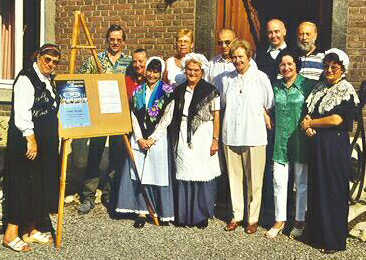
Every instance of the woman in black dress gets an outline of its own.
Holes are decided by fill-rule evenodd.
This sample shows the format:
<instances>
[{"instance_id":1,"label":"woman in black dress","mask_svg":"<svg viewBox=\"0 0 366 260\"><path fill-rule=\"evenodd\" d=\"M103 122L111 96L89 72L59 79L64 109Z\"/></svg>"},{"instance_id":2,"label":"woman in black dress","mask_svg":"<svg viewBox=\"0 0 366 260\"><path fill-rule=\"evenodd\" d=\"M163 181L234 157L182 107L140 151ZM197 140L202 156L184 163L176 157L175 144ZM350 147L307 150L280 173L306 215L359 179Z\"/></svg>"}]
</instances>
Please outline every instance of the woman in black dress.
<instances>
[{"instance_id":1,"label":"woman in black dress","mask_svg":"<svg viewBox=\"0 0 366 260\"><path fill-rule=\"evenodd\" d=\"M311 244L325 253L333 253L337 251L346 249L346 238L348 233L347 222L349 207L348 203L349 183L349 177L351 169L351 156L350 141L348 131L351 131L356 108L359 101L358 97L352 85L344 78L349 62L348 55L338 49L329 49L324 59L324 73L325 79L318 82L306 101L308 114L302 122L302 126L308 136L312 136L311 143L309 181L310 194L309 203L309 213L308 226Z\"/></svg>"},{"instance_id":2,"label":"woman in black dress","mask_svg":"<svg viewBox=\"0 0 366 260\"><path fill-rule=\"evenodd\" d=\"M58 125L57 114L59 103L59 99L53 83L53 73L59 61L61 54L59 48L52 44L45 44L38 51L35 62L29 67L22 70L15 79L12 96L12 109L9 123L7 147L6 172L4 179L5 184L7 228L3 240L4 246L16 251L27 251L32 250L28 244L33 242L48 243L53 240L48 234L39 232L39 224L51 213L57 212L59 165L58 140ZM19 238L19 229L23 235L23 240Z\"/></svg>"}]
</instances>

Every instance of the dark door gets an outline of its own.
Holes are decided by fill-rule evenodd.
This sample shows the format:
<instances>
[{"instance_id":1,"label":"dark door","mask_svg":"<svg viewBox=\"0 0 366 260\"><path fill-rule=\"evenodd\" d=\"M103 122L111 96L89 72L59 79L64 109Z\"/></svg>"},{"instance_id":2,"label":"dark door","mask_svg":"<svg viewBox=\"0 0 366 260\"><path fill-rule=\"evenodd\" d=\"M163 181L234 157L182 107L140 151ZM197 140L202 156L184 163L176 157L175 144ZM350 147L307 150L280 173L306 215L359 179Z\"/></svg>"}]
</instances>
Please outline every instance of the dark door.
<instances>
[{"instance_id":1,"label":"dark door","mask_svg":"<svg viewBox=\"0 0 366 260\"><path fill-rule=\"evenodd\" d=\"M331 44L331 28L332 6L332 0L250 0L217 0L217 31L224 27L232 28L238 33L239 37L245 38L252 43L255 43L253 36L252 38L253 28L251 29L249 23L247 10L243 3L251 2L257 11L261 27L261 36L262 42L266 39L265 32L265 28L266 22L272 18L278 18L284 21L287 27L287 41L290 46L295 46L296 42L296 30L299 23L306 20L311 21L316 23L318 27L318 46L324 49L328 49Z\"/></svg>"},{"instance_id":2,"label":"dark door","mask_svg":"<svg viewBox=\"0 0 366 260\"><path fill-rule=\"evenodd\" d=\"M262 0L255 0L253 3L258 11L262 26L262 38L264 35L266 22L272 18L278 18L284 21L287 27L287 42L293 47L296 43L296 30L299 24L304 21L311 21L317 24L318 28L318 39L317 44L320 48L329 49L331 44L331 29L332 7L332 0L278 0L274 1Z\"/></svg>"},{"instance_id":3,"label":"dark door","mask_svg":"<svg viewBox=\"0 0 366 260\"><path fill-rule=\"evenodd\" d=\"M23 9L24 7L23 26L24 33L23 42L23 62L24 66L30 65L30 58L35 51L39 48L40 42L40 0L28 0L23 2L24 4Z\"/></svg>"}]
</instances>

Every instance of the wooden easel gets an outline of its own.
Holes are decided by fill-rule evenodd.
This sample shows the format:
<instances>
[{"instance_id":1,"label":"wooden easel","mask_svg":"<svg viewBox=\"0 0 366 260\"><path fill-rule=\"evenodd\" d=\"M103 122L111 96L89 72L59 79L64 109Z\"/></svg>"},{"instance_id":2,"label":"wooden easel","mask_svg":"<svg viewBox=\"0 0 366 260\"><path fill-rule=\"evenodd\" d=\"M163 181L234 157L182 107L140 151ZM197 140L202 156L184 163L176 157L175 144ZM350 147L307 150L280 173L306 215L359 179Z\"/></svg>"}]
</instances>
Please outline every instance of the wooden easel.
<instances>
[{"instance_id":1,"label":"wooden easel","mask_svg":"<svg viewBox=\"0 0 366 260\"><path fill-rule=\"evenodd\" d=\"M97 55L96 48L93 43L90 33L87 27L84 15L79 11L74 11L74 19L72 39L71 54L69 66L69 73L74 75L75 71L75 65L76 61L77 53L79 49L87 49L91 50L93 56L97 66L98 72L102 74L103 69ZM71 146L72 138L62 138L61 149L62 154L61 158L62 160L61 167L60 186L59 201L57 226L56 246L59 250L61 248L63 227L64 209L64 202L66 186L67 156L71 153ZM133 168L136 174L136 178L142 188L142 194L146 203L149 213L153 220L155 225L159 225L159 222L155 212L143 186L140 181L137 173L137 169L133 155L132 149L126 133L122 134L123 140L127 148L128 154L131 160ZM89 45L78 45L80 34L80 25L82 27L87 39Z\"/></svg>"}]
</instances>

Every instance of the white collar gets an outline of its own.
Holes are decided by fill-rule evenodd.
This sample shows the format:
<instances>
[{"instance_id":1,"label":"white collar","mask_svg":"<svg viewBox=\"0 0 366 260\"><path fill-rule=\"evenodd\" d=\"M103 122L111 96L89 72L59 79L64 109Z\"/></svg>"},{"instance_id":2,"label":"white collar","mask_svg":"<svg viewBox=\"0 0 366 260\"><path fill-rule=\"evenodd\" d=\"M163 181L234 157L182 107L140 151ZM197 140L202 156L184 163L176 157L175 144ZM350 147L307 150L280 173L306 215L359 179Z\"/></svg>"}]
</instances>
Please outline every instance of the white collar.
<instances>
[{"instance_id":1,"label":"white collar","mask_svg":"<svg viewBox=\"0 0 366 260\"><path fill-rule=\"evenodd\" d=\"M253 72L257 70L251 63L249 66L249 67L245 73L243 74L238 73L237 69L236 71L235 69L235 76L237 76L239 78L245 78L249 75L253 73Z\"/></svg>"},{"instance_id":2,"label":"white collar","mask_svg":"<svg viewBox=\"0 0 366 260\"><path fill-rule=\"evenodd\" d=\"M48 77L41 73L40 69L39 68L37 63L35 61L33 64L33 67L36 73L40 80L46 82L46 81L50 81L51 78L48 75Z\"/></svg>"},{"instance_id":3,"label":"white collar","mask_svg":"<svg viewBox=\"0 0 366 260\"><path fill-rule=\"evenodd\" d=\"M279 46L281 47L276 48L271 45L270 44L267 50L267 53L273 51L280 51L286 48L287 46L286 42L284 42Z\"/></svg>"},{"instance_id":4,"label":"white collar","mask_svg":"<svg viewBox=\"0 0 366 260\"><path fill-rule=\"evenodd\" d=\"M221 55L217 55L214 59L214 62L220 62L227 63L231 63L231 61L229 61L223 58L222 54L219 54Z\"/></svg>"}]
</instances>

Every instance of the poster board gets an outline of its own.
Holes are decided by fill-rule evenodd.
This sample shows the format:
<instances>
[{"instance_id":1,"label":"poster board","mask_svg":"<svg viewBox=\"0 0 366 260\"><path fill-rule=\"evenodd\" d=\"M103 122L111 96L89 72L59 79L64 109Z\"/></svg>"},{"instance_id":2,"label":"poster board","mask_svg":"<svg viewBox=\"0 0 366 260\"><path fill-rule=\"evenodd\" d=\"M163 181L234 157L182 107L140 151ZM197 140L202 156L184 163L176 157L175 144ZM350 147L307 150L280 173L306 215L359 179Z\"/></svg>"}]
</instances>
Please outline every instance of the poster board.
<instances>
[{"instance_id":1,"label":"poster board","mask_svg":"<svg viewBox=\"0 0 366 260\"><path fill-rule=\"evenodd\" d=\"M56 76L55 80L56 86L61 98L59 113L59 136L63 138L69 138L73 139L94 137L125 134L132 131L130 112L127 94L125 84L125 79L123 74L61 74Z\"/></svg>"}]
</instances>

